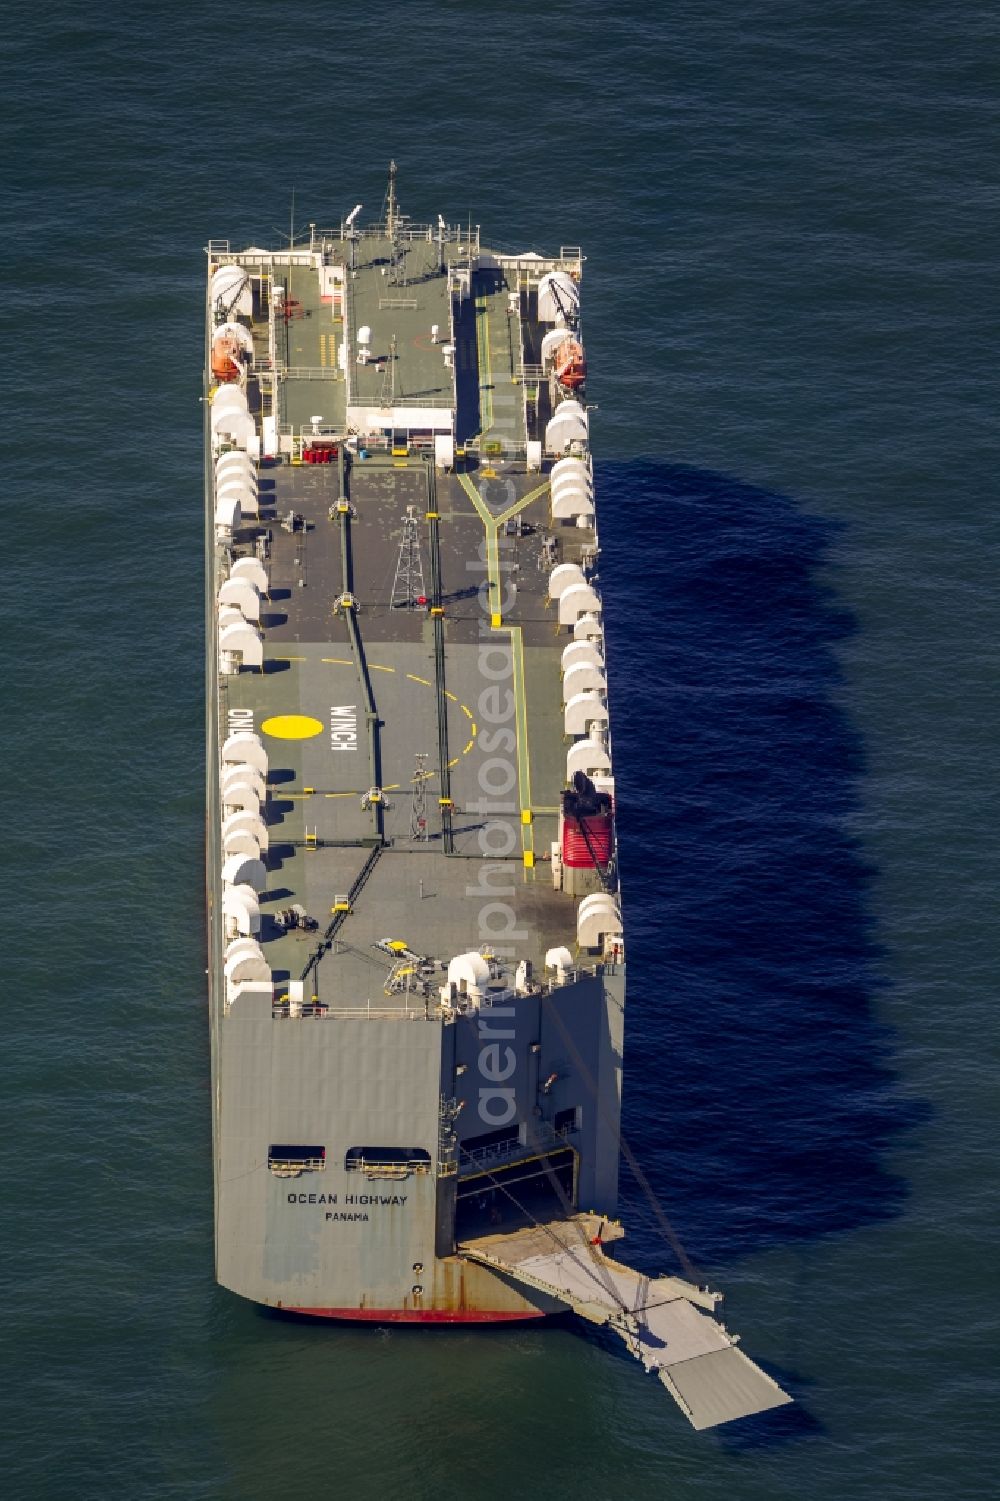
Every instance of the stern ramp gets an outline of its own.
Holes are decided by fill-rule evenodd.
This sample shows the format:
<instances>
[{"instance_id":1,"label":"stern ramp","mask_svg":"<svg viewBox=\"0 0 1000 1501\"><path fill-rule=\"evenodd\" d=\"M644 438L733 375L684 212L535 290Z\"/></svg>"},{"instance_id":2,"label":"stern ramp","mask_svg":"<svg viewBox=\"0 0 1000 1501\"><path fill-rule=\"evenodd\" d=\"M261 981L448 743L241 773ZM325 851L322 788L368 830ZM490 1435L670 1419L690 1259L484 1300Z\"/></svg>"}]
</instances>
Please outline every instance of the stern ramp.
<instances>
[{"instance_id":1,"label":"stern ramp","mask_svg":"<svg viewBox=\"0 0 1000 1501\"><path fill-rule=\"evenodd\" d=\"M557 1299L586 1321L613 1329L647 1372L655 1373L695 1429L705 1429L790 1403L793 1399L737 1347L737 1338L711 1315L722 1296L676 1277L649 1278L605 1255L600 1242L621 1232L591 1215L578 1215L520 1231L485 1236L459 1245L459 1254Z\"/></svg>"}]
</instances>

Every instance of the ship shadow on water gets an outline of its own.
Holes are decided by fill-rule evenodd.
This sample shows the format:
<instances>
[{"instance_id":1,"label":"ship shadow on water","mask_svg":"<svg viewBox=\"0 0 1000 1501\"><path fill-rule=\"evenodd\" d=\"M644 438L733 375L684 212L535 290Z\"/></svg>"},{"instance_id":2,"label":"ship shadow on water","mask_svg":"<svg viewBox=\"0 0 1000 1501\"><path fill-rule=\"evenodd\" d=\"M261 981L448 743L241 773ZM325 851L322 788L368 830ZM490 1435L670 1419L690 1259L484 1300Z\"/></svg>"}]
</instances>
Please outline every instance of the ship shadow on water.
<instances>
[{"instance_id":1,"label":"ship shadow on water","mask_svg":"<svg viewBox=\"0 0 1000 1501\"><path fill-rule=\"evenodd\" d=\"M643 461L598 465L603 582L614 605L607 622L612 720L629 956L623 1132L687 1252L704 1272L760 1253L854 1230L898 1215L908 1188L884 1163L892 1138L926 1118L926 1107L902 1096L891 1063L891 1032L876 1018L873 1002L885 982L869 898L875 873L857 838L864 747L840 701L842 678L835 649L857 626L822 575L840 525L804 510L789 498L704 471ZM799 1404L721 1430L727 1443L754 1444L799 1436L818 1426L805 1407L808 1374L771 1369ZM648 1270L675 1270L653 1214L623 1165L622 1202L630 1255Z\"/></svg>"}]
</instances>

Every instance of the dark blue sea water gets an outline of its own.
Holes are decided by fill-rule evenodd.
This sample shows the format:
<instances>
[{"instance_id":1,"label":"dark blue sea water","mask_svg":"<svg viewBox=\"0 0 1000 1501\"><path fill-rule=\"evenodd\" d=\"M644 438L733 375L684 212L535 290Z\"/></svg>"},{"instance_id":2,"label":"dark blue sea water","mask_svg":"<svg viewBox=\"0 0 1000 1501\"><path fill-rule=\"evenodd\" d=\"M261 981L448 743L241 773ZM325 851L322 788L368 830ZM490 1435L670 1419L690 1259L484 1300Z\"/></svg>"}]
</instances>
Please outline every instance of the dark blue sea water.
<instances>
[{"instance_id":1,"label":"dark blue sea water","mask_svg":"<svg viewBox=\"0 0 1000 1501\"><path fill-rule=\"evenodd\" d=\"M4 570L6 1032L3 1053L3 1487L13 1501L227 1501L624 1496L640 1501L933 1501L997 1496L996 1053L996 475L997 9L932 0L571 5L419 0L405 6L31 4L13 0L4 20ZM700 1437L628 1359L570 1325L486 1332L324 1329L268 1317L213 1286L202 892L201 250L209 236L273 239L289 221L336 220L359 199L377 212L389 156L398 158L404 209L471 217L511 246L585 244L584 300L593 389L630 949L625 1132L693 1260L729 1293L729 1321L796 1396L796 1408ZM651 1271L671 1264L641 1194L627 1186L631 1255Z\"/></svg>"}]
</instances>

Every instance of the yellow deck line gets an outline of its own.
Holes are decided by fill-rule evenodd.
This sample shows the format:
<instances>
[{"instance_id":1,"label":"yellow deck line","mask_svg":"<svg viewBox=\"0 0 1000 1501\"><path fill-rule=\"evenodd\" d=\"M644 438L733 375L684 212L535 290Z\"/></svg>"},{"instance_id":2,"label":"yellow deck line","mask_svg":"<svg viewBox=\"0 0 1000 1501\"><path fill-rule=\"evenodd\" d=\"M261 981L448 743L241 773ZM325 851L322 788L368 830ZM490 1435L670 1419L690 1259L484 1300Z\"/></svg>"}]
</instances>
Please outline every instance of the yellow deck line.
<instances>
[{"instance_id":1,"label":"yellow deck line","mask_svg":"<svg viewBox=\"0 0 1000 1501\"><path fill-rule=\"evenodd\" d=\"M548 490L550 481L546 481L527 494L497 517L496 522L498 530L500 526L520 512L532 502Z\"/></svg>"},{"instance_id":2,"label":"yellow deck line","mask_svg":"<svg viewBox=\"0 0 1000 1501\"><path fill-rule=\"evenodd\" d=\"M534 843L531 819L532 813L525 677L522 628L518 626L501 626L498 538L501 525L525 508L547 490L549 481L544 482L496 517L491 513L470 478L463 473L457 477L483 523L487 542L487 568L491 619L494 629L500 628L508 633L511 643L513 686L515 703L517 758L522 851L525 868L530 869L534 864ZM468 709L463 705L466 713L472 718Z\"/></svg>"},{"instance_id":3,"label":"yellow deck line","mask_svg":"<svg viewBox=\"0 0 1000 1501\"><path fill-rule=\"evenodd\" d=\"M530 765L527 731L527 717L522 629L515 626L505 627L509 635L511 643L516 722L519 803L522 815L531 810ZM530 822L526 823L522 819L521 828L522 850L525 855L534 855L533 830Z\"/></svg>"},{"instance_id":4,"label":"yellow deck line","mask_svg":"<svg viewBox=\"0 0 1000 1501\"><path fill-rule=\"evenodd\" d=\"M321 661L326 664L339 665L354 666L355 664L352 659L340 659L322 658ZM397 671L396 667L369 663L369 670L393 673ZM293 660L305 660L305 658L298 658Z\"/></svg>"},{"instance_id":5,"label":"yellow deck line","mask_svg":"<svg viewBox=\"0 0 1000 1501\"><path fill-rule=\"evenodd\" d=\"M483 524L486 535L488 591L491 619L500 615L499 564L496 521L485 504L472 482L466 474L462 473L458 477L462 487L472 502Z\"/></svg>"}]
</instances>

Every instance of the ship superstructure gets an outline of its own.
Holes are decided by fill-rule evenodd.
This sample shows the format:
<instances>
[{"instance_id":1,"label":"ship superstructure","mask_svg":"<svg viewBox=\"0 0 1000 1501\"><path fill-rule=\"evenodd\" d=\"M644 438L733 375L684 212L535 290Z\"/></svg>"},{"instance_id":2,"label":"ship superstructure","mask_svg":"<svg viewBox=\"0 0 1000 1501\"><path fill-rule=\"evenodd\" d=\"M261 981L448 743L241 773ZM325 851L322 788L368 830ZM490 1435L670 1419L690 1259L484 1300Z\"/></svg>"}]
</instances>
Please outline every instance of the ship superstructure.
<instances>
[{"instance_id":1,"label":"ship superstructure","mask_svg":"<svg viewBox=\"0 0 1000 1501\"><path fill-rule=\"evenodd\" d=\"M617 864L614 776L580 297L583 255L572 245L552 255L505 253L483 242L478 226L413 222L399 211L393 169L382 218L363 226L360 210L279 250L208 245L206 456L208 579L208 887L215 1142L217 1276L224 1286L265 1305L321 1316L382 1321L498 1321L573 1309L618 1331L700 1427L788 1400L710 1315L717 1296L674 1277L648 1281L614 1261L626 965Z\"/></svg>"}]
</instances>

